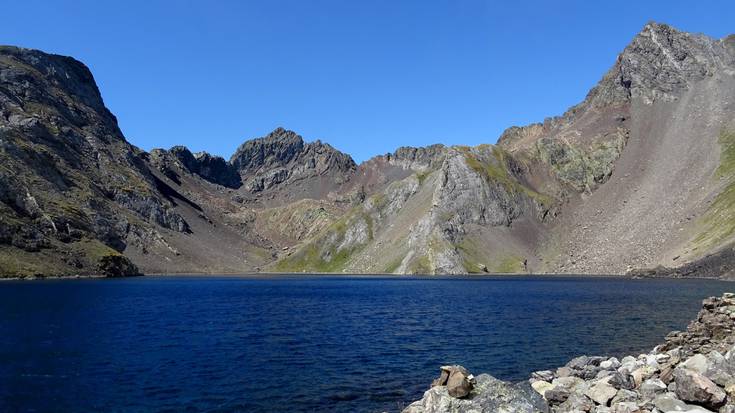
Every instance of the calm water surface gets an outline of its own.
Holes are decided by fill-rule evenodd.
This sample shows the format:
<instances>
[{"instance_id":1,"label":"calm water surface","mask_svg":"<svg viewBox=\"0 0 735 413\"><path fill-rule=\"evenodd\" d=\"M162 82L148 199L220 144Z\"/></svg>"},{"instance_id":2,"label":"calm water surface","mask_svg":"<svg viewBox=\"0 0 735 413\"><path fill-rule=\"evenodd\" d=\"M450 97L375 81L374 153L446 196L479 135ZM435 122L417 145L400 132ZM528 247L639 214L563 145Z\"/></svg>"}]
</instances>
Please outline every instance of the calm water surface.
<instances>
[{"instance_id":1,"label":"calm water surface","mask_svg":"<svg viewBox=\"0 0 735 413\"><path fill-rule=\"evenodd\" d=\"M394 411L420 397L442 364L461 363L475 373L488 372L502 379L523 380L534 370L559 366L580 353L618 355L651 349L671 329L683 329L698 310L702 299L732 289L733 284L698 280L638 280L529 277L454 279L322 277L291 278L197 277L145 277L128 279L59 280L0 283L0 411L146 412L151 411L227 412L318 411L359 412Z\"/></svg>"}]
</instances>

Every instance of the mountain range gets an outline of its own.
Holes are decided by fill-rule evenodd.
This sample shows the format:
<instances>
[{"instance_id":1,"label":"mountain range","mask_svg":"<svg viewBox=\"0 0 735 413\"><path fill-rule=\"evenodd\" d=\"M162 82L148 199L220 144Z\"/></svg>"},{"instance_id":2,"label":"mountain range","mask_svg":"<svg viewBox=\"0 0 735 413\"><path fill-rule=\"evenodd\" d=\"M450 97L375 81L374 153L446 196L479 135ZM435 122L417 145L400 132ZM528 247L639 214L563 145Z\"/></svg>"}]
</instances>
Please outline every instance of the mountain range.
<instances>
[{"instance_id":1,"label":"mountain range","mask_svg":"<svg viewBox=\"0 0 735 413\"><path fill-rule=\"evenodd\" d=\"M106 108L89 68L73 58L9 46L0 47L0 276L8 277L95 275L115 276L162 273L334 272L359 273L428 274L509 273L636 274L724 277L735 275L735 35L720 39L679 31L667 25L652 22L645 25L583 101L563 114L532 125L507 128L495 145L404 147L358 164L346 154L319 140L308 142L294 132L280 127L266 136L244 142L228 160L204 152L194 153L182 146L145 152L126 141L113 114Z\"/></svg>"}]
</instances>

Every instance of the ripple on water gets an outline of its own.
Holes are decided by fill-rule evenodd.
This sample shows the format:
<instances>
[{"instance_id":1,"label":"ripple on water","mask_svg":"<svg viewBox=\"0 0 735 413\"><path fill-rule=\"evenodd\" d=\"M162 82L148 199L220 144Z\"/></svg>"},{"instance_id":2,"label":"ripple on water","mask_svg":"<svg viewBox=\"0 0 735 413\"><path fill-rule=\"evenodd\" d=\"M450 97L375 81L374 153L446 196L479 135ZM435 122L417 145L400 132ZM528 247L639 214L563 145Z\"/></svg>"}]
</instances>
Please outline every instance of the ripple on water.
<instances>
[{"instance_id":1,"label":"ripple on water","mask_svg":"<svg viewBox=\"0 0 735 413\"><path fill-rule=\"evenodd\" d=\"M730 284L692 280L657 280L513 278L468 279L372 278L156 278L2 283L0 289L0 411L109 411L268 412L286 407L293 412L331 411L360 412L396 410L422 394L442 364L461 363L474 372L488 372L507 380L524 380L532 370L558 366L580 353L617 355L649 349L671 329L683 329L705 296L722 294Z\"/></svg>"}]
</instances>

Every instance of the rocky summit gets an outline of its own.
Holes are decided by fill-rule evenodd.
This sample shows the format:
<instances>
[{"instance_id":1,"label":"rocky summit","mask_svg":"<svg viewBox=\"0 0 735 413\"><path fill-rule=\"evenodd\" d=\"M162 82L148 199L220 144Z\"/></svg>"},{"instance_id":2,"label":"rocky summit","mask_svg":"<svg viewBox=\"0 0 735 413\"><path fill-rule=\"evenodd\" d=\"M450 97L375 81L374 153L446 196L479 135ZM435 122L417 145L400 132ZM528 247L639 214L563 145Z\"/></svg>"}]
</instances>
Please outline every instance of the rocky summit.
<instances>
[{"instance_id":1,"label":"rocky summit","mask_svg":"<svg viewBox=\"0 0 735 413\"><path fill-rule=\"evenodd\" d=\"M265 136L245 141L229 159L202 152L194 153L182 146L145 152L128 143L105 104L88 68L72 58L8 46L0 47L0 276L7 277L94 275L118 276L147 273L333 272L415 274L524 273L631 274L647 276L733 277L735 231L735 36L716 39L651 22L633 39L582 102L562 114L531 125L507 128L496 145L404 147L356 165L350 156L319 140L308 141L291 130L278 128Z\"/></svg>"},{"instance_id":2,"label":"rocky summit","mask_svg":"<svg viewBox=\"0 0 735 413\"><path fill-rule=\"evenodd\" d=\"M735 412L735 294L727 293L720 297L712 297L704 300L702 309L684 332L673 332L649 353L620 358L584 356L577 357L558 369L533 372L528 382L512 383L500 381L487 374L480 374L475 378L461 366L442 366L442 374L425 393L422 399L410 404L402 413L426 413L437 412L474 413L495 412L560 413L583 412L598 413L711 412L728 413ZM450 381L452 375L460 375L462 380Z\"/></svg>"}]
</instances>

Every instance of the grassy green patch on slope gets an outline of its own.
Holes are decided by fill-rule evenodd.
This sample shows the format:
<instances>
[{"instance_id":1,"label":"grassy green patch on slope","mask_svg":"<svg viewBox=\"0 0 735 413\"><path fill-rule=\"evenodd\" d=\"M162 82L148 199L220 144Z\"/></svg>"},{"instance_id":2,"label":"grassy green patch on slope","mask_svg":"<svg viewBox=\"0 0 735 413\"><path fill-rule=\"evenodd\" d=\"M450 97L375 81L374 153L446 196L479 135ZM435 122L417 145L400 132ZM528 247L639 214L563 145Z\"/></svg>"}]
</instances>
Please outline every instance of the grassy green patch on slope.
<instances>
[{"instance_id":1,"label":"grassy green patch on slope","mask_svg":"<svg viewBox=\"0 0 735 413\"><path fill-rule=\"evenodd\" d=\"M421 172L417 172L416 174L417 180L418 178L419 185L423 185L427 177L430 175L431 171L425 171Z\"/></svg>"},{"instance_id":2,"label":"grassy green patch on slope","mask_svg":"<svg viewBox=\"0 0 735 413\"><path fill-rule=\"evenodd\" d=\"M279 272L315 272L320 273L337 272L343 269L353 252L353 250L345 249L338 251L333 248L328 251L329 260L323 259L323 252L318 248L316 244L312 243L303 248L293 255L285 258L276 263L274 269Z\"/></svg>"},{"instance_id":3,"label":"grassy green patch on slope","mask_svg":"<svg viewBox=\"0 0 735 413\"><path fill-rule=\"evenodd\" d=\"M339 272L343 270L355 252L361 249L365 245L355 245L344 248L338 249L344 238L350 225L355 225L355 221L364 220L367 227L369 240L373 238L373 224L369 215L363 214L353 221L354 216L340 219L331 225L321 234L295 253L278 261L273 267L276 272L316 272L320 273Z\"/></svg>"},{"instance_id":4,"label":"grassy green patch on slope","mask_svg":"<svg viewBox=\"0 0 735 413\"><path fill-rule=\"evenodd\" d=\"M424 254L412 260L409 264L407 270L408 274L422 274L424 275L433 274L431 262L428 255Z\"/></svg>"},{"instance_id":5,"label":"grassy green patch on slope","mask_svg":"<svg viewBox=\"0 0 735 413\"><path fill-rule=\"evenodd\" d=\"M716 172L717 177L733 178L733 174L735 174L735 131L723 131L719 139L719 142L721 146L721 155L720 164Z\"/></svg>"},{"instance_id":6,"label":"grassy green patch on slope","mask_svg":"<svg viewBox=\"0 0 735 413\"><path fill-rule=\"evenodd\" d=\"M715 247L735 236L735 131L722 131L719 140L721 151L720 164L715 173L716 178L726 182L724 187L710 206L702 219L703 230L694 241L697 246L706 247Z\"/></svg>"},{"instance_id":7,"label":"grassy green patch on slope","mask_svg":"<svg viewBox=\"0 0 735 413\"><path fill-rule=\"evenodd\" d=\"M457 246L463 258L463 265L469 274L485 273L485 267L488 273L520 273L525 272L525 268L523 264L524 259L520 256L513 254L496 251L491 252L492 258L485 257L481 252L477 241L470 238L464 238Z\"/></svg>"},{"instance_id":8,"label":"grassy green patch on slope","mask_svg":"<svg viewBox=\"0 0 735 413\"><path fill-rule=\"evenodd\" d=\"M589 191L596 185L605 182L612 173L615 162L619 157L626 143L625 135L618 135L614 139L595 144L591 147L574 146L560 140L544 138L536 142L536 156L543 162L549 165L556 176L562 181L581 191Z\"/></svg>"},{"instance_id":9,"label":"grassy green patch on slope","mask_svg":"<svg viewBox=\"0 0 735 413\"><path fill-rule=\"evenodd\" d=\"M383 272L387 274L393 274L399 268L403 261L404 257L403 258L402 256L395 259L388 264L385 268Z\"/></svg>"},{"instance_id":10,"label":"grassy green patch on slope","mask_svg":"<svg viewBox=\"0 0 735 413\"><path fill-rule=\"evenodd\" d=\"M463 259L463 265L469 274L484 273L483 263L484 259L480 253L477 242L468 237L464 237L457 247Z\"/></svg>"},{"instance_id":11,"label":"grassy green patch on slope","mask_svg":"<svg viewBox=\"0 0 735 413\"><path fill-rule=\"evenodd\" d=\"M523 264L523 260L521 257L514 255L508 255L499 258L489 270L493 273L521 273L526 271Z\"/></svg>"},{"instance_id":12,"label":"grassy green patch on slope","mask_svg":"<svg viewBox=\"0 0 735 413\"><path fill-rule=\"evenodd\" d=\"M49 250L43 249L37 252L29 252L10 246L0 248L0 277L17 277L22 278L36 276L47 276L96 275L88 269L97 268L98 264L106 257L113 257L120 256L120 253L96 240L83 240L69 244L60 244L56 248L64 250L66 254L59 254L59 250ZM60 259L59 255L65 255L69 257L77 257L80 263L85 265L86 270L79 269Z\"/></svg>"},{"instance_id":13,"label":"grassy green patch on slope","mask_svg":"<svg viewBox=\"0 0 735 413\"><path fill-rule=\"evenodd\" d=\"M463 151L467 164L480 175L485 177L489 181L493 181L499 183L510 193L523 193L543 205L552 205L552 198L548 196L535 191L517 181L508 171L508 158L511 156L504 150L496 146L491 148L491 152L496 162L489 162L481 160L466 147L459 147Z\"/></svg>"},{"instance_id":14,"label":"grassy green patch on slope","mask_svg":"<svg viewBox=\"0 0 735 413\"><path fill-rule=\"evenodd\" d=\"M12 247L0 249L0 277L19 277L23 278L43 273L45 269L43 260L39 260L36 256Z\"/></svg>"}]
</instances>

